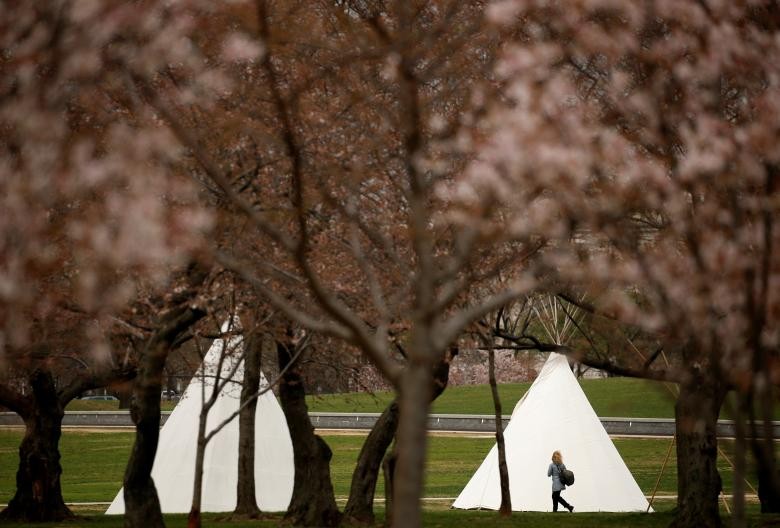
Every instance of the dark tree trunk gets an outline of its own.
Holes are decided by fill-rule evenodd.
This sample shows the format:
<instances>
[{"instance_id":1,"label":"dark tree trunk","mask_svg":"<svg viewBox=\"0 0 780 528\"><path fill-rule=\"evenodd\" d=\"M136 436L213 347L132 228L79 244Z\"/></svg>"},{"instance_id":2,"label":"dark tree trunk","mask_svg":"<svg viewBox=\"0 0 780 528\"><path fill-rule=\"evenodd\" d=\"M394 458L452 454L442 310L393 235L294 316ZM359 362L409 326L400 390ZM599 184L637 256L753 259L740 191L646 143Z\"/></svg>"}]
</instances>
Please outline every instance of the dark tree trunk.
<instances>
[{"instance_id":1,"label":"dark tree trunk","mask_svg":"<svg viewBox=\"0 0 780 528\"><path fill-rule=\"evenodd\" d=\"M780 480L780 474L773 474L761 460L762 455L755 451L753 452L756 457L758 485L758 496L760 503L761 513L780 513L780 495L776 492L777 484Z\"/></svg>"},{"instance_id":2,"label":"dark tree trunk","mask_svg":"<svg viewBox=\"0 0 780 528\"><path fill-rule=\"evenodd\" d=\"M731 521L732 528L742 528L746 526L746 519L745 482L747 474L746 469L747 464L746 457L746 449L747 435L745 421L745 399L740 397L737 402L733 410L734 415L735 437L733 460L732 508L732 517Z\"/></svg>"},{"instance_id":3,"label":"dark tree trunk","mask_svg":"<svg viewBox=\"0 0 780 528\"><path fill-rule=\"evenodd\" d=\"M396 450L392 450L384 459L382 465L385 488L385 509L386 511L385 526L391 526L393 523L393 500L395 484L395 473L397 458Z\"/></svg>"},{"instance_id":4,"label":"dark tree trunk","mask_svg":"<svg viewBox=\"0 0 780 528\"><path fill-rule=\"evenodd\" d=\"M506 517L511 515L512 511L508 471L506 459L506 452L503 431L502 410L500 398L497 387L495 372L495 355L491 340L489 344L489 381L494 405L495 421L495 426L499 465L499 471L501 494L501 502L499 512L501 516Z\"/></svg>"},{"instance_id":5,"label":"dark tree trunk","mask_svg":"<svg viewBox=\"0 0 780 528\"><path fill-rule=\"evenodd\" d=\"M74 516L65 504L62 497L60 478L62 471L58 444L61 434L61 426L64 413L64 408L59 399L52 376L48 371L36 370L31 377L33 405L23 417L25 424L25 434L19 449L20 460L16 478L16 493L8 505L0 514L0 519L5 521L42 522L61 521Z\"/></svg>"},{"instance_id":6,"label":"dark tree trunk","mask_svg":"<svg viewBox=\"0 0 780 528\"><path fill-rule=\"evenodd\" d=\"M752 452L756 462L756 466L758 485L758 496L762 513L780 513L780 475L777 470L778 466L775 458L774 443L771 425L767 428L763 422L771 423L771 412L767 420L760 420L756 415L755 409L757 404L755 394L751 394L747 405L750 427ZM758 402L759 407L764 402Z\"/></svg>"},{"instance_id":7,"label":"dark tree trunk","mask_svg":"<svg viewBox=\"0 0 780 528\"><path fill-rule=\"evenodd\" d=\"M394 400L384 411L372 429L362 447L352 478L350 492L344 515L353 523L373 524L374 520L373 505L379 470L384 456L393 439L397 429L399 412L398 401ZM452 348L446 358L434 369L433 378L433 399L437 398L446 388L448 381L450 364L458 352L457 348ZM390 511L387 503L386 510Z\"/></svg>"},{"instance_id":8,"label":"dark tree trunk","mask_svg":"<svg viewBox=\"0 0 780 528\"><path fill-rule=\"evenodd\" d=\"M399 400L399 423L396 438L397 459L394 480L398 485L393 488L392 526L399 528L418 527L422 525L422 513L420 499L423 491L424 469L427 447L427 422L433 390L430 383L432 372L431 366L411 359L401 377Z\"/></svg>"},{"instance_id":9,"label":"dark tree trunk","mask_svg":"<svg viewBox=\"0 0 780 528\"><path fill-rule=\"evenodd\" d=\"M201 512L204 458L206 446L206 428L209 410L210 406L205 403L199 416L195 466L193 488L193 496L191 508L188 517L188 528L201 528Z\"/></svg>"},{"instance_id":10,"label":"dark tree trunk","mask_svg":"<svg viewBox=\"0 0 780 528\"><path fill-rule=\"evenodd\" d=\"M694 377L680 384L680 392L675 407L677 446L678 490L677 512L671 526L677 528L716 528L721 526L718 500L722 487L721 479L717 469L717 443L716 428L719 412L725 396L725 389L717 382L704 375Z\"/></svg>"},{"instance_id":11,"label":"dark tree trunk","mask_svg":"<svg viewBox=\"0 0 780 528\"><path fill-rule=\"evenodd\" d=\"M171 370L166 370L165 374L166 380L165 387L169 394L166 397L166 401L171 399L170 395L174 393L176 388L175 383L176 378L174 372Z\"/></svg>"},{"instance_id":12,"label":"dark tree trunk","mask_svg":"<svg viewBox=\"0 0 780 528\"><path fill-rule=\"evenodd\" d=\"M384 411L370 432L363 445L352 478L350 492L344 514L351 521L355 523L374 524L374 518L373 505L379 470L384 456L394 437L397 428L399 412L398 404L395 399ZM386 508L390 507L386 503Z\"/></svg>"},{"instance_id":13,"label":"dark tree trunk","mask_svg":"<svg viewBox=\"0 0 780 528\"><path fill-rule=\"evenodd\" d=\"M163 528L164 524L156 490L151 474L158 444L160 423L160 395L161 382L159 375L165 362L166 353L145 353L140 360L140 367L131 410L131 416L136 427L136 436L124 477L125 523L126 528Z\"/></svg>"},{"instance_id":14,"label":"dark tree trunk","mask_svg":"<svg viewBox=\"0 0 780 528\"><path fill-rule=\"evenodd\" d=\"M756 461L758 484L758 495L762 513L780 513L780 473L775 455L772 423L773 413L773 399L770 388L764 386L758 390L754 390L748 395L746 407L749 420L752 452Z\"/></svg>"},{"instance_id":15,"label":"dark tree trunk","mask_svg":"<svg viewBox=\"0 0 780 528\"><path fill-rule=\"evenodd\" d=\"M151 474L158 444L160 424L160 397L163 371L166 359L178 337L206 314L202 310L185 305L170 312L164 319L160 328L151 338L142 352L134 392L134 399L131 409L131 415L136 427L136 436L124 477L125 528L163 528L164 524L157 493Z\"/></svg>"},{"instance_id":16,"label":"dark tree trunk","mask_svg":"<svg viewBox=\"0 0 780 528\"><path fill-rule=\"evenodd\" d=\"M119 400L119 409L130 409L132 401L133 391L133 383L121 383L116 386L115 389L116 394Z\"/></svg>"},{"instance_id":17,"label":"dark tree trunk","mask_svg":"<svg viewBox=\"0 0 780 528\"><path fill-rule=\"evenodd\" d=\"M255 418L257 399L253 398L251 402L242 409L239 418L237 504L234 513L255 518L260 514L256 499L255 474L254 470L255 462ZM249 339L246 347L243 383L240 401L242 405L259 391L260 383L261 335L253 334Z\"/></svg>"},{"instance_id":18,"label":"dark tree trunk","mask_svg":"<svg viewBox=\"0 0 780 528\"><path fill-rule=\"evenodd\" d=\"M308 413L302 377L292 364L282 377L280 385L280 402L287 421L293 445L295 470L293 495L285 517L286 521L296 526L320 526L327 527L339 525L341 515L336 505L329 465L333 454L325 441L315 434ZM282 343L276 343L280 370L285 368L292 360L291 350Z\"/></svg>"}]
</instances>

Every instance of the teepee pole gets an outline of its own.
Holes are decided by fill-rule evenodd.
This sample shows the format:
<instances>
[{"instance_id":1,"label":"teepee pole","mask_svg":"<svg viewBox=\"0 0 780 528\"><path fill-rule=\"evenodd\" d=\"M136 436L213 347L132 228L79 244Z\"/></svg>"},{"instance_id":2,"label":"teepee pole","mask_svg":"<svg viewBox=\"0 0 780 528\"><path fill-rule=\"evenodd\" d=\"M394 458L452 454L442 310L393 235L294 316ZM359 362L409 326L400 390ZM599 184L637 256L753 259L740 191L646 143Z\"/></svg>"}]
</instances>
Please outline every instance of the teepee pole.
<instances>
[{"instance_id":1,"label":"teepee pole","mask_svg":"<svg viewBox=\"0 0 780 528\"><path fill-rule=\"evenodd\" d=\"M661 469L659 473L649 501L646 511L648 513L652 505L663 474L671 454L672 448L675 442L676 436L672 436L672 441L669 446Z\"/></svg>"},{"instance_id":2,"label":"teepee pole","mask_svg":"<svg viewBox=\"0 0 780 528\"><path fill-rule=\"evenodd\" d=\"M728 514L731 514L731 510L728 504L725 494L724 494L722 490L720 495L723 501L724 505L725 508Z\"/></svg>"},{"instance_id":3,"label":"teepee pole","mask_svg":"<svg viewBox=\"0 0 780 528\"><path fill-rule=\"evenodd\" d=\"M540 301L534 301L534 304L532 305L532 309L536 315L537 319L542 326L545 332L551 341L555 341L554 331L552 329L548 324L547 318L548 319L546 310L544 304ZM538 304L542 304L542 310L545 314L541 314L537 306Z\"/></svg>"},{"instance_id":4,"label":"teepee pole","mask_svg":"<svg viewBox=\"0 0 780 528\"><path fill-rule=\"evenodd\" d=\"M725 453L719 445L718 448L719 455L723 457L729 465L733 471L735 468L733 463ZM757 491L745 476L743 479L752 492L757 495Z\"/></svg>"}]
</instances>

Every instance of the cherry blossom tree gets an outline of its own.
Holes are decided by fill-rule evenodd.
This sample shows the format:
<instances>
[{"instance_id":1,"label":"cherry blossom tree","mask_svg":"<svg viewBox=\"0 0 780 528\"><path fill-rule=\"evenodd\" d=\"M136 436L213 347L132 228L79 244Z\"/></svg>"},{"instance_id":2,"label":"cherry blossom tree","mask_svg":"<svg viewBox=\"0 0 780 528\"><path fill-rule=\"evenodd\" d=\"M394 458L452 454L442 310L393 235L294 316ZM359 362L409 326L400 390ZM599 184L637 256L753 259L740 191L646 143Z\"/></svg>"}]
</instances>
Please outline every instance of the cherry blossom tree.
<instances>
[{"instance_id":1,"label":"cherry blossom tree","mask_svg":"<svg viewBox=\"0 0 780 528\"><path fill-rule=\"evenodd\" d=\"M22 362L4 365L0 371L0 404L18 414L24 422L25 430L19 449L19 462L16 474L16 491L8 505L0 514L0 519L31 521L50 521L70 518L73 514L63 501L60 483L61 471L59 445L62 421L66 405L85 391L132 379L135 375L134 357L128 361L113 357L109 361L95 362L84 344L63 332L54 337L55 329L47 324L45 340L39 340Z\"/></svg>"},{"instance_id":2,"label":"cherry blossom tree","mask_svg":"<svg viewBox=\"0 0 780 528\"><path fill-rule=\"evenodd\" d=\"M775 2L658 1L648 2L580 1L564 2L538 1L493 3L490 18L511 28L518 38L506 45L497 72L504 101L487 101L474 161L462 177L441 189L455 207L450 217L471 222L486 201L528 204L510 217L485 219L485 227L502 228L514 234L536 231L549 239L549 250L544 252L545 267L559 276L562 283L599 291L596 309L678 343L680 395L676 408L678 427L678 507L675 526L717 526L720 479L717 473L715 423L728 387L739 390L743 412L755 435L754 452L767 473L761 479L765 494L777 494L776 464L765 428L771 418L771 386L778 383L777 351L780 262L777 249L778 166L777 133L780 124L778 10Z\"/></svg>"},{"instance_id":3,"label":"cherry blossom tree","mask_svg":"<svg viewBox=\"0 0 780 528\"><path fill-rule=\"evenodd\" d=\"M513 281L491 288L490 281L499 270L522 269L543 243L535 237L504 237L468 227L454 229L439 220L436 184L462 169L465 158L454 146L472 104L471 87L489 73L497 36L483 30L482 2L318 2L314 3L257 1L252 9L238 9L224 25L241 27L249 39L263 43L263 54L237 68L238 82L222 107L213 112L190 111L150 89L144 93L190 153L195 177L243 215L245 244L234 250L215 251L217 261L246 280L274 307L297 324L358 346L399 392L398 456L393 521L397 526L419 526L427 415L434 392L431 376L465 326L527 289L529 281ZM474 284L483 284L482 296L469 296ZM406 350L406 358L398 358L398 344Z\"/></svg>"},{"instance_id":4,"label":"cherry blossom tree","mask_svg":"<svg viewBox=\"0 0 780 528\"><path fill-rule=\"evenodd\" d=\"M10 505L5 515L15 518L49 520L69 515L60 498L57 443L63 406L83 390L107 382L107 372L123 366L111 352L115 317L143 292L164 290L171 274L189 262L210 225L210 217L199 201L195 184L172 169L181 153L176 140L129 87L143 79L150 83L172 69L187 73L191 81L170 96L186 100L197 96L204 106L222 86L220 75L209 68L189 38L208 3L193 1L147 2L7 2L0 12L0 44L3 56L0 89L0 299L0 368L29 373L35 397L23 404L8 405L22 414L28 427L22 449L39 474L19 470L32 493L21 491L20 500ZM73 383L57 386L65 355L83 366ZM49 409L55 413L43 421L41 409ZM56 339L66 333L68 341Z\"/></svg>"}]
</instances>

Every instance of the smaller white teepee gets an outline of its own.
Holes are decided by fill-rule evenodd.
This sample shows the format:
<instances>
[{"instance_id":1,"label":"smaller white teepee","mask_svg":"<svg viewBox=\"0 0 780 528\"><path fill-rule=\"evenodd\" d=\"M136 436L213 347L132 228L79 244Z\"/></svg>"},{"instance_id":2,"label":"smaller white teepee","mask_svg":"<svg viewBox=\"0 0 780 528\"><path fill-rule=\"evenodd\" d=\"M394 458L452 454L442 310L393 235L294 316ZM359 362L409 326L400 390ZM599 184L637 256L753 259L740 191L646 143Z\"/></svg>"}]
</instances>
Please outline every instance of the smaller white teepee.
<instances>
[{"instance_id":1,"label":"smaller white teepee","mask_svg":"<svg viewBox=\"0 0 780 528\"><path fill-rule=\"evenodd\" d=\"M152 473L163 513L187 513L191 509L199 416L202 406L202 391L204 387L200 370L193 378L180 401L162 428ZM258 398L255 419L255 475L256 497L259 508L264 511L285 511L292 497L294 473L292 442L284 415L273 393L269 391ZM238 421L237 416L211 439L205 450L202 501L202 512L227 512L235 509L237 497ZM208 416L206 431L210 431L239 408L243 363L236 368L231 381L225 385ZM219 360L225 341L217 339L208 351L201 367L205 372L205 392L208 399L213 388ZM125 508L122 488L105 514L124 514ZM242 337L236 336L227 340L227 354L242 347ZM236 360L228 356L223 362L221 378L229 376ZM267 386L267 381L261 373L261 386ZM225 322L223 332L228 330Z\"/></svg>"},{"instance_id":2,"label":"smaller white teepee","mask_svg":"<svg viewBox=\"0 0 780 528\"><path fill-rule=\"evenodd\" d=\"M646 511L648 503L606 432L569 367L567 357L556 353L551 353L540 374L514 409L510 422L504 431L512 508L516 511L552 511L551 480L547 473L553 451L561 450L566 467L575 473L575 484L563 491L563 497L575 507L575 512L613 512ZM495 445L452 506L464 509L499 509L501 499L497 448Z\"/></svg>"}]
</instances>

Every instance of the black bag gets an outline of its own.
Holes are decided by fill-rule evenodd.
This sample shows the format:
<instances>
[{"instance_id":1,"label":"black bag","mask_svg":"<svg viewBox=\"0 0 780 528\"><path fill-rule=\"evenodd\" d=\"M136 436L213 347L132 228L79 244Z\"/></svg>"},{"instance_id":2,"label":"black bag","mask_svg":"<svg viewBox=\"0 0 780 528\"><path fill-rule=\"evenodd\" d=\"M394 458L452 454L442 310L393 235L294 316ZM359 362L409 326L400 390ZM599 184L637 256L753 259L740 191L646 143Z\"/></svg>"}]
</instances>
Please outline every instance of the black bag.
<instances>
[{"instance_id":1,"label":"black bag","mask_svg":"<svg viewBox=\"0 0 780 528\"><path fill-rule=\"evenodd\" d=\"M559 479L561 483L567 486L572 486L575 480L574 473L570 470L566 469L562 469L558 465L559 473Z\"/></svg>"}]
</instances>

